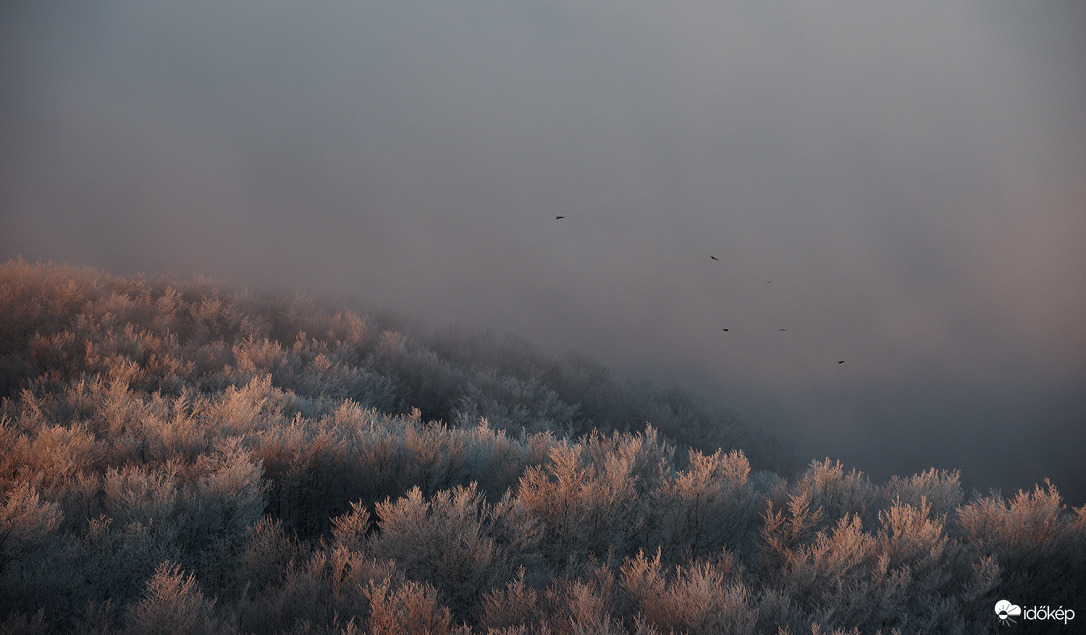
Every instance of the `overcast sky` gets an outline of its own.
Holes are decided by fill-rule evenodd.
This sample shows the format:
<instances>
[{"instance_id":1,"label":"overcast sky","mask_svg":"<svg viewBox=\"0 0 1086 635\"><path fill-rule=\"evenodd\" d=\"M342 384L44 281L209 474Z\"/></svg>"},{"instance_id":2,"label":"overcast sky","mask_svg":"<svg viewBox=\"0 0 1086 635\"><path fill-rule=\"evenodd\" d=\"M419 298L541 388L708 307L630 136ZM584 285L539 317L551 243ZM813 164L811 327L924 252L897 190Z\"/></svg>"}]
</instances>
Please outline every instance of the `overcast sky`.
<instances>
[{"instance_id":1,"label":"overcast sky","mask_svg":"<svg viewBox=\"0 0 1086 635\"><path fill-rule=\"evenodd\" d=\"M288 2L5 2L0 9L0 258L50 259L127 273L205 274L235 285L348 293L437 327L456 324L520 335L556 353L576 351L623 371L685 386L736 411L745 422L795 440L805 457L835 457L880 479L933 467L962 469L967 484L1010 492L1050 477L1076 505L1086 498L1086 118L1086 6L1082 2L1006 0L887 2Z\"/></svg>"}]
</instances>

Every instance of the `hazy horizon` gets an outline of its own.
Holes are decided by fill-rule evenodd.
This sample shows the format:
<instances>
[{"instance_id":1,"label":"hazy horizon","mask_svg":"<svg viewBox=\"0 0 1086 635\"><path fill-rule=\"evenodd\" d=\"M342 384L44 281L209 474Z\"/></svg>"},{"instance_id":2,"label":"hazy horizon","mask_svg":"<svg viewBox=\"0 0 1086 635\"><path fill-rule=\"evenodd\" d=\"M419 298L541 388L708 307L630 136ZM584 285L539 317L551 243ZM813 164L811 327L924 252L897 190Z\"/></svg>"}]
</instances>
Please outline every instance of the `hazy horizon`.
<instances>
[{"instance_id":1,"label":"hazy horizon","mask_svg":"<svg viewBox=\"0 0 1086 635\"><path fill-rule=\"evenodd\" d=\"M1050 478L1074 505L1086 503L1081 457L1086 441L1086 11L1080 3L969 1L882 6L846 2L750 4L528 3L262 5L259 12L209 3L72 6L49 2L5 3L0 20L0 258L54 259L115 273L203 274L234 285L347 294L437 328L453 325L515 334L553 352L578 351L618 370L685 387L735 411L745 423L795 441L803 457L834 457L879 479L934 467L962 469L965 484L1010 492Z\"/></svg>"}]
</instances>

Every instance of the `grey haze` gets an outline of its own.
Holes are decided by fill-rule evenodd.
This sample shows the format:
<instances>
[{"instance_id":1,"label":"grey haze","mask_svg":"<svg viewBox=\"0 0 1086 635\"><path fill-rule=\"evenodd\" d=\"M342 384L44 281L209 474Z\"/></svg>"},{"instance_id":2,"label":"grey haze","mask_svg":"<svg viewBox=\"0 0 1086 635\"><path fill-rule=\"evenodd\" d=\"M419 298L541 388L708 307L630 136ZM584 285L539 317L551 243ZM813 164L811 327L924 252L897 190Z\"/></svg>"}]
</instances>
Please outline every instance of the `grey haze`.
<instances>
[{"instance_id":1,"label":"grey haze","mask_svg":"<svg viewBox=\"0 0 1086 635\"><path fill-rule=\"evenodd\" d=\"M746 423L794 440L806 457L835 457L878 478L936 468L962 468L965 484L1013 491L1050 477L1076 505L1086 501L1081 459L1086 441L1086 10L1081 2L970 0L930 2L262 2L4 2L0 17L0 258L52 259L125 273L205 274L237 285L351 294L437 327L452 324L519 334L549 349L578 351L620 370L687 387L735 410Z\"/></svg>"}]
</instances>

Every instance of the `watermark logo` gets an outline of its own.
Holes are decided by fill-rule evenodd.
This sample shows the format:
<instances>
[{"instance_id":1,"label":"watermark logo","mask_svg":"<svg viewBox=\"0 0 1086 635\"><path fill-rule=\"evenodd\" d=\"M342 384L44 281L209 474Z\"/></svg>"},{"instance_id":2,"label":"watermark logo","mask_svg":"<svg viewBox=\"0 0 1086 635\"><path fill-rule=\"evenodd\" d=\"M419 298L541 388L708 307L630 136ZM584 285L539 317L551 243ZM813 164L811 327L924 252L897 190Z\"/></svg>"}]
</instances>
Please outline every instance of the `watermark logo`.
<instances>
[{"instance_id":1,"label":"watermark logo","mask_svg":"<svg viewBox=\"0 0 1086 635\"><path fill-rule=\"evenodd\" d=\"M1061 606L1055 609L1048 606L1034 606L1025 610L1021 607L1007 600L1000 600L995 605L994 610L1001 624L1008 625L1015 623L1017 618L1029 621L1039 621L1050 620L1061 621L1066 625L1076 616L1073 609L1066 609Z\"/></svg>"},{"instance_id":2,"label":"watermark logo","mask_svg":"<svg viewBox=\"0 0 1086 635\"><path fill-rule=\"evenodd\" d=\"M1013 618L1022 614L1022 610L1020 606L1012 604L1009 600L1000 600L995 605L995 611L1002 624L1008 624L1016 622Z\"/></svg>"}]
</instances>

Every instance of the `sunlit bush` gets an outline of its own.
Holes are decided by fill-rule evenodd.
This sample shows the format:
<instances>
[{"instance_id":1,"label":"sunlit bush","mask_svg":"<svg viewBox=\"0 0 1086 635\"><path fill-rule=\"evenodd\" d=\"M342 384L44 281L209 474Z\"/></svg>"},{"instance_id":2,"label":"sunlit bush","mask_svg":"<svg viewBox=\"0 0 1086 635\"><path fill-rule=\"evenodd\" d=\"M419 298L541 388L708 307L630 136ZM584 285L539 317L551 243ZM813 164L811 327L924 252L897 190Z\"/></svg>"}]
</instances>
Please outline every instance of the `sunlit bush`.
<instances>
[{"instance_id":1,"label":"sunlit bush","mask_svg":"<svg viewBox=\"0 0 1086 635\"><path fill-rule=\"evenodd\" d=\"M1068 510L1050 482L1006 499L996 493L964 500L958 471L931 471L878 483L830 458L789 474L773 470L790 462L777 445L688 396L623 378L591 360L549 357L519 340L452 329L427 337L403 321L300 296L287 298L230 292L205 281L112 277L90 270L15 262L0 267L0 632L560 633L767 632L771 633L972 632L998 624L990 609L997 599L1074 607L1086 591L1086 508Z\"/></svg>"}]
</instances>

